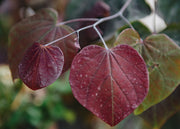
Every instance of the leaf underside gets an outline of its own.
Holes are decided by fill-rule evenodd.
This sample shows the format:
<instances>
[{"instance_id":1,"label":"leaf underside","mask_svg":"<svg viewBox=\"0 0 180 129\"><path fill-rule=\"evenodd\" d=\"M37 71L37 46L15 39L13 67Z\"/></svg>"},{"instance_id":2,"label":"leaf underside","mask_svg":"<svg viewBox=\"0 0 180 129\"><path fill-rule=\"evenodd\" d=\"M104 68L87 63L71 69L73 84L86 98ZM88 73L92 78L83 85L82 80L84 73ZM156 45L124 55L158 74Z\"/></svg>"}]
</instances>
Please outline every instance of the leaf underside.
<instances>
[{"instance_id":1,"label":"leaf underside","mask_svg":"<svg viewBox=\"0 0 180 129\"><path fill-rule=\"evenodd\" d=\"M33 90L35 90L46 87L47 86L54 82L60 75L62 71L64 63L64 57L62 52L59 47L53 46L44 46L38 43L34 43L27 51L25 54L25 55L19 66L19 76L26 85Z\"/></svg>"},{"instance_id":2,"label":"leaf underside","mask_svg":"<svg viewBox=\"0 0 180 129\"><path fill-rule=\"evenodd\" d=\"M139 55L132 47L125 45L121 45L111 49L107 50L99 46L91 45L81 50L74 59L71 67L70 76L70 84L74 95L77 100L85 107L97 116L110 125L113 126L117 124L132 112L142 102L148 91L148 74L145 63Z\"/></svg>"},{"instance_id":3,"label":"leaf underside","mask_svg":"<svg viewBox=\"0 0 180 129\"><path fill-rule=\"evenodd\" d=\"M173 92L180 82L180 48L167 36L163 34L158 34L152 35L148 37L143 41L141 41L140 37L139 37L137 32L131 29L125 29L119 36L117 42L116 40L116 44L123 44L121 43L127 44L133 47L141 54L145 61L149 71L150 81L150 88L147 96L141 105L135 110L134 114L139 114L146 110L150 107L158 103L167 97Z\"/></svg>"},{"instance_id":4,"label":"leaf underside","mask_svg":"<svg viewBox=\"0 0 180 129\"><path fill-rule=\"evenodd\" d=\"M11 30L9 36L8 61L9 60L10 67L12 74L13 78L17 78L18 76L18 66L24 55L27 49L35 42L37 42L41 44L45 44L55 40L68 34L72 32L73 30L69 27L64 25L58 26L56 26L56 21L57 23L58 17L57 13L54 9L46 8L48 9L43 9L39 11L33 16L27 18L16 24ZM57 42L56 43L57 46L62 50L64 57L64 65L63 72L64 72L69 68L74 57L77 53L79 49L78 43L77 40L77 35L74 34L64 39Z\"/></svg>"}]
</instances>

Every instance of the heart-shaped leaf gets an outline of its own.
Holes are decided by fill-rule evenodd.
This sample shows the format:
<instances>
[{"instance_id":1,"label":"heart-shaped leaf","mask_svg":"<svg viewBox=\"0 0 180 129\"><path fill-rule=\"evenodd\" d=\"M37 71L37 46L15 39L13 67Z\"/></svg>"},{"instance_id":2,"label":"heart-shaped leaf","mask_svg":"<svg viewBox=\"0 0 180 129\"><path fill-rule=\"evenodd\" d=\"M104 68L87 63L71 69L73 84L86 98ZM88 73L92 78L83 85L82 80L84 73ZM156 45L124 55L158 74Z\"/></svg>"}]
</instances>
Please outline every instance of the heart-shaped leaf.
<instances>
[{"instance_id":1,"label":"heart-shaped leaf","mask_svg":"<svg viewBox=\"0 0 180 129\"><path fill-rule=\"evenodd\" d=\"M142 102L148 91L148 74L144 60L141 57L133 48L127 45L120 45L114 48L106 50L102 47L94 45L90 45L81 50L74 59L72 63L70 74L70 84L74 95L77 100L85 107L97 116L110 125L113 126L117 124L132 112Z\"/></svg>"},{"instance_id":2,"label":"heart-shaped leaf","mask_svg":"<svg viewBox=\"0 0 180 129\"><path fill-rule=\"evenodd\" d=\"M62 52L59 47L53 46L44 46L38 43L34 43L27 51L25 54L25 55L19 66L19 76L26 85L33 90L35 90L46 87L47 86L54 82L60 75L62 71L64 63L64 57Z\"/></svg>"},{"instance_id":3,"label":"heart-shaped leaf","mask_svg":"<svg viewBox=\"0 0 180 129\"><path fill-rule=\"evenodd\" d=\"M143 42L140 38L137 32L131 29L127 29L122 32L119 36L116 42L116 44L122 44L122 43L130 45L136 49L141 54L145 61L148 67L150 78L150 88L149 92L147 96L141 105L135 110L135 114L139 114L146 110L150 107L158 103L167 97L173 92L180 82L180 48L167 36L163 34L157 34L147 37Z\"/></svg>"},{"instance_id":4,"label":"heart-shaped leaf","mask_svg":"<svg viewBox=\"0 0 180 129\"><path fill-rule=\"evenodd\" d=\"M27 18L18 23L14 26L10 32L9 36L9 40L10 44L9 45L8 56L10 67L13 77L14 78L18 77L18 66L23 57L25 52L33 43L37 41L41 44L45 44L59 38L64 36L72 32L73 30L69 27L64 25L58 26L56 25L58 18L57 12L54 10L49 8L47 9L43 9L39 11L33 16ZM74 57L77 53L79 49L79 47L77 43L77 35L74 34L64 39L57 42L56 44L62 51L64 55L64 65L63 72L67 70L69 68Z\"/></svg>"}]
</instances>

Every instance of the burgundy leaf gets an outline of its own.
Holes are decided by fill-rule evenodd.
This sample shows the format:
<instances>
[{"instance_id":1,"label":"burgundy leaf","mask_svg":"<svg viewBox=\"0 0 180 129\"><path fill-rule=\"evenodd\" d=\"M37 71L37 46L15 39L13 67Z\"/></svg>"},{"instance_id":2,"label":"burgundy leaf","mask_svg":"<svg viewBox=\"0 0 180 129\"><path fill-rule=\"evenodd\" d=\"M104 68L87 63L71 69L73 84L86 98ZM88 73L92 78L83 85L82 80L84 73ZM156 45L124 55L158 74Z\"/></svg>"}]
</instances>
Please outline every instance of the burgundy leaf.
<instances>
[{"instance_id":1,"label":"burgundy leaf","mask_svg":"<svg viewBox=\"0 0 180 129\"><path fill-rule=\"evenodd\" d=\"M99 46L93 45L84 48L81 52L77 54L72 63L70 75L70 84L74 95L77 100L85 107L92 112L97 116L110 125L113 126L117 124L127 116L142 102L147 94L149 85L148 72L144 61L140 55L138 54L136 50L131 47L127 45L120 45L114 48L107 50Z\"/></svg>"},{"instance_id":2,"label":"burgundy leaf","mask_svg":"<svg viewBox=\"0 0 180 129\"><path fill-rule=\"evenodd\" d=\"M24 19L15 25L14 25L9 34L8 58L11 71L14 79L18 77L18 66L24 55L24 54L29 47L32 46L33 43L37 41L41 44L46 44L57 39L69 34L74 31L74 30L69 27L65 25L57 25L58 21L58 16L57 12L53 9L49 8L45 8L47 9L42 9L38 11L35 15ZM64 72L70 68L72 60L77 53L80 48L77 40L77 36L78 35L74 34L62 40L56 42L56 45L62 50L64 57L64 63L63 72Z\"/></svg>"},{"instance_id":3,"label":"burgundy leaf","mask_svg":"<svg viewBox=\"0 0 180 129\"><path fill-rule=\"evenodd\" d=\"M25 55L19 66L19 76L26 85L33 90L35 90L46 87L47 86L54 82L60 75L62 71L64 63L64 57L62 52L59 47L53 46L44 46L38 43L34 43L27 51L25 54Z\"/></svg>"}]
</instances>

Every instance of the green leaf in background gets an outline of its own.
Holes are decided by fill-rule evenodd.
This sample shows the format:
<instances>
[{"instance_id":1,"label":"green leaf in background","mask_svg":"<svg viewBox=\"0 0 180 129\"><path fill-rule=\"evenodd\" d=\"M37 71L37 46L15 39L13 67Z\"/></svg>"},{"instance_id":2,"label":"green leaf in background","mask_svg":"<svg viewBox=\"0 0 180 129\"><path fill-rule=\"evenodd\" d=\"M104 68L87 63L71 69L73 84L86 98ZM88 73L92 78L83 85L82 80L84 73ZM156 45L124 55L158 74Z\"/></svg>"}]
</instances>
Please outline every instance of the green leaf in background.
<instances>
[{"instance_id":1,"label":"green leaf in background","mask_svg":"<svg viewBox=\"0 0 180 129\"><path fill-rule=\"evenodd\" d=\"M0 17L0 45L5 45L5 42L7 42L8 32L8 28L7 17L6 19L1 16Z\"/></svg>"},{"instance_id":2,"label":"green leaf in background","mask_svg":"<svg viewBox=\"0 0 180 129\"><path fill-rule=\"evenodd\" d=\"M7 43L8 39L9 25L9 21L7 20L8 18L1 16L1 13L0 15L0 63L6 63L7 61Z\"/></svg>"},{"instance_id":3,"label":"green leaf in background","mask_svg":"<svg viewBox=\"0 0 180 129\"><path fill-rule=\"evenodd\" d=\"M180 10L180 0L157 0L157 7L159 15L164 19L167 24L175 23L179 23L180 21L180 16L179 18Z\"/></svg>"},{"instance_id":4,"label":"green leaf in background","mask_svg":"<svg viewBox=\"0 0 180 129\"><path fill-rule=\"evenodd\" d=\"M116 129L153 129L151 128L150 127L150 126L146 124L144 120L139 116L136 116L132 114L130 115L119 124Z\"/></svg>"},{"instance_id":5,"label":"green leaf in background","mask_svg":"<svg viewBox=\"0 0 180 129\"><path fill-rule=\"evenodd\" d=\"M149 6L145 1L146 0L132 0L131 4L128 6L127 11L129 13L127 18L131 21L133 21L139 19L148 15L151 13L151 10ZM125 1L127 0L123 0Z\"/></svg>"},{"instance_id":6,"label":"green leaf in background","mask_svg":"<svg viewBox=\"0 0 180 129\"><path fill-rule=\"evenodd\" d=\"M0 65L0 129L36 129L44 129L49 128L49 126L53 123L57 122L58 120L62 120L63 122L67 122L67 124L72 124L77 119L76 116L75 111L66 106L64 102L63 101L63 96L71 96L71 89L69 85L69 71L65 72L62 77L53 83L52 85L45 89L40 90L33 92L30 90L24 88L26 87L21 85L24 83L18 79L14 85L12 82L10 71L8 65Z\"/></svg>"},{"instance_id":7,"label":"green leaf in background","mask_svg":"<svg viewBox=\"0 0 180 129\"><path fill-rule=\"evenodd\" d=\"M158 0L157 3L157 7L158 13L163 19L167 23L167 27L160 33L164 33L166 34L176 42L176 44L180 45L180 35L179 37L180 29L180 16L179 18L180 10L180 1L178 0Z\"/></svg>"},{"instance_id":8,"label":"green leaf in background","mask_svg":"<svg viewBox=\"0 0 180 129\"><path fill-rule=\"evenodd\" d=\"M180 22L176 24L169 24L166 29L165 29L160 33L165 33L166 34L175 41L175 43L179 45L180 47Z\"/></svg>"},{"instance_id":9,"label":"green leaf in background","mask_svg":"<svg viewBox=\"0 0 180 129\"><path fill-rule=\"evenodd\" d=\"M173 92L180 82L180 49L167 35L163 34L157 34L148 36L144 41L140 40L140 38L137 33L134 30L130 29L125 29L119 36L117 42L116 40L116 44L128 44L135 48L141 54L145 61L149 71L150 81L150 87L149 92L143 103L133 112L137 115L143 112L152 106L158 103L163 100L167 97Z\"/></svg>"},{"instance_id":10,"label":"green leaf in background","mask_svg":"<svg viewBox=\"0 0 180 129\"><path fill-rule=\"evenodd\" d=\"M180 121L179 123L180 119L180 112L177 112L177 113L173 115L170 119L169 118L167 122L166 120L166 122L162 127L161 129L180 129Z\"/></svg>"},{"instance_id":11,"label":"green leaf in background","mask_svg":"<svg viewBox=\"0 0 180 129\"><path fill-rule=\"evenodd\" d=\"M99 1L95 0L71 0L68 5L67 7L66 14L66 18L69 19L77 18L82 17L85 12L91 9L93 5L97 2ZM125 16L126 14L131 20L135 20L136 19L141 18L149 14L150 14L151 11L150 8L147 3L146 4L144 0L133 0L127 9ZM111 10L111 14L113 14L119 11L124 4L126 0L103 0L104 2L110 6Z\"/></svg>"},{"instance_id":12,"label":"green leaf in background","mask_svg":"<svg viewBox=\"0 0 180 129\"><path fill-rule=\"evenodd\" d=\"M72 19L82 17L83 13L87 11L92 8L93 5L95 4L96 0L72 0L68 3L67 8L65 12L66 19Z\"/></svg>"},{"instance_id":13,"label":"green leaf in background","mask_svg":"<svg viewBox=\"0 0 180 129\"><path fill-rule=\"evenodd\" d=\"M140 37L140 36L137 32L132 30L133 29L128 28L130 29L126 29L122 31L119 35L116 40L115 45L122 44L127 44L131 46L137 50L141 55L142 53L142 42L143 42Z\"/></svg>"},{"instance_id":14,"label":"green leaf in background","mask_svg":"<svg viewBox=\"0 0 180 129\"><path fill-rule=\"evenodd\" d=\"M147 121L143 121L145 120L139 116L133 115L135 114L131 114L128 116L117 125L115 127L111 127L106 124L105 124L101 121L99 120L97 125L96 128L93 129L153 129L145 122Z\"/></svg>"},{"instance_id":15,"label":"green leaf in background","mask_svg":"<svg viewBox=\"0 0 180 129\"><path fill-rule=\"evenodd\" d=\"M134 28L139 34L136 33L136 36L137 34L139 38L142 37L140 38L144 39L151 34L151 31L146 27L147 26L142 23L143 22L138 21L134 21L131 23ZM128 26L130 25L126 25L122 27L118 30L118 34L122 32L124 30L131 27ZM140 37L139 36L140 34Z\"/></svg>"},{"instance_id":16,"label":"green leaf in background","mask_svg":"<svg viewBox=\"0 0 180 129\"><path fill-rule=\"evenodd\" d=\"M69 75L70 71L69 70L66 72L58 79L52 84L48 87L47 88L48 92L52 93L53 94L62 94L60 95L68 94L72 94L71 88L69 82Z\"/></svg>"},{"instance_id":17,"label":"green leaf in background","mask_svg":"<svg viewBox=\"0 0 180 129\"><path fill-rule=\"evenodd\" d=\"M153 106L146 111L140 115L145 121L150 127L151 125L151 129L160 129L168 119L172 116L177 112L180 111L180 100L179 102L180 94L180 87L178 87L171 95L164 100L159 103L158 104Z\"/></svg>"}]
</instances>

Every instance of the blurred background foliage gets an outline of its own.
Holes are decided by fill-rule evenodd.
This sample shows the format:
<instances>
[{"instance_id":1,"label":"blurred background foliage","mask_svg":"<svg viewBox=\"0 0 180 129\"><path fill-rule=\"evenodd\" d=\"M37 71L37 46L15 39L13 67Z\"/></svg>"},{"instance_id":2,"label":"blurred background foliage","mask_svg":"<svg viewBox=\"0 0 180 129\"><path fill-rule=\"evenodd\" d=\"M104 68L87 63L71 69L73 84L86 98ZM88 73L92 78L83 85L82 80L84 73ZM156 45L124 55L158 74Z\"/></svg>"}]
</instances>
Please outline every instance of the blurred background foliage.
<instances>
[{"instance_id":1,"label":"blurred background foliage","mask_svg":"<svg viewBox=\"0 0 180 129\"><path fill-rule=\"evenodd\" d=\"M68 81L69 71L67 72L59 79L50 86L46 88L36 91L29 90L19 79L12 82L11 75L8 65L7 53L8 39L8 34L11 27L23 18L33 15L36 10L47 7L55 8L58 12L60 16L59 21L82 17L92 17L101 18L112 14L116 12L121 8L125 1L126 0L103 0L107 5L102 4L97 5L98 0L0 0L0 129L73 129L140 129L180 129L180 100L179 102L180 94L180 88L178 87L173 94L163 101L149 109L139 116L135 116L132 114L115 127L111 127L103 122L79 104L74 98ZM180 8L180 4L179 0L158 0L157 5L157 14L163 19L166 24L166 27L157 33L165 33L171 37L180 46L180 21L179 16ZM124 14L134 27L139 33L142 39L143 39L152 33L148 27L138 19L145 17L151 13L152 13L152 8L143 0L133 0L133 1ZM128 27L123 20L119 18L105 23L99 26L102 31L109 46L113 46L112 43L117 35L124 29ZM89 36L83 38L83 42L87 42L83 46L93 43L99 43L96 36L92 36L90 30L84 33ZM76 29L85 25L80 23L75 23L71 25Z\"/></svg>"}]
</instances>

